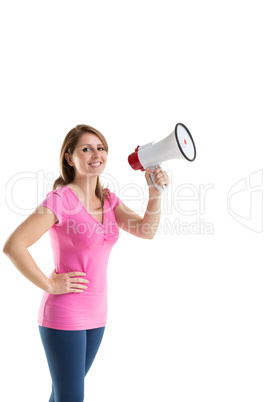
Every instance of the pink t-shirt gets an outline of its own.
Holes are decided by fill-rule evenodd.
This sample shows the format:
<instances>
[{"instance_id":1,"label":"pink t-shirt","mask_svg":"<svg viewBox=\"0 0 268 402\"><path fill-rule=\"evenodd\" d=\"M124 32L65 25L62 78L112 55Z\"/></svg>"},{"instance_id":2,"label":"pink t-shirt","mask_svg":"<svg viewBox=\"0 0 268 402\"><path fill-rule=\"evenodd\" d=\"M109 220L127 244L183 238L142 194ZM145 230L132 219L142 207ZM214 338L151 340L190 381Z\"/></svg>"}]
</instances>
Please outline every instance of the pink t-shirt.
<instances>
[{"instance_id":1,"label":"pink t-shirt","mask_svg":"<svg viewBox=\"0 0 268 402\"><path fill-rule=\"evenodd\" d=\"M64 330L83 330L106 326L107 314L107 266L110 253L119 236L119 230L114 213L114 208L122 201L108 189L105 189L109 197L109 201L104 198L103 217L103 223L98 222L86 209L72 189L66 185L48 193L45 200L39 205L49 208L57 216L58 220L49 230L55 267L58 274L68 272L81 271L86 273L85 279L91 281L85 285L89 287L81 293L70 293L55 295L44 292L38 315L38 322L40 326Z\"/></svg>"}]
</instances>

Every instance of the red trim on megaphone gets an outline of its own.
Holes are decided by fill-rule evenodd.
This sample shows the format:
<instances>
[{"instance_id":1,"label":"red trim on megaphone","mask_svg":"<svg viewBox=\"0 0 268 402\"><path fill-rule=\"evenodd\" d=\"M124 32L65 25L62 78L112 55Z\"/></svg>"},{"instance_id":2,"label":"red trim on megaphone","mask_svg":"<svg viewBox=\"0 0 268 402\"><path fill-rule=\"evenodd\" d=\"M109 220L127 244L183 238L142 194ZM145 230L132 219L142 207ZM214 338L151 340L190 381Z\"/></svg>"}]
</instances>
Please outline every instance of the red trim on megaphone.
<instances>
[{"instance_id":1,"label":"red trim on megaphone","mask_svg":"<svg viewBox=\"0 0 268 402\"><path fill-rule=\"evenodd\" d=\"M137 146L134 152L128 156L128 161L131 167L135 170L141 169L139 170L144 171L146 171L145 170L140 162L139 158L138 157L138 150L139 146Z\"/></svg>"}]
</instances>

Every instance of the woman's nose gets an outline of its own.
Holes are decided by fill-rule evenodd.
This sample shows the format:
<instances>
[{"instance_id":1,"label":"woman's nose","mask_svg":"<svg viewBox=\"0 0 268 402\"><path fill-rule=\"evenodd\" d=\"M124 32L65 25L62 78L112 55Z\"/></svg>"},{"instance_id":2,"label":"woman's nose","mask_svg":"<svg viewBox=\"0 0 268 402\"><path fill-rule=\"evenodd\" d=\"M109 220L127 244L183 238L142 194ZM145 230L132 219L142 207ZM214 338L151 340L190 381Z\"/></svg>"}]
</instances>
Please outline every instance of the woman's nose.
<instances>
[{"instance_id":1,"label":"woman's nose","mask_svg":"<svg viewBox=\"0 0 268 402\"><path fill-rule=\"evenodd\" d=\"M97 158L100 154L100 151L96 149L95 149L93 153L93 156L97 156Z\"/></svg>"}]
</instances>

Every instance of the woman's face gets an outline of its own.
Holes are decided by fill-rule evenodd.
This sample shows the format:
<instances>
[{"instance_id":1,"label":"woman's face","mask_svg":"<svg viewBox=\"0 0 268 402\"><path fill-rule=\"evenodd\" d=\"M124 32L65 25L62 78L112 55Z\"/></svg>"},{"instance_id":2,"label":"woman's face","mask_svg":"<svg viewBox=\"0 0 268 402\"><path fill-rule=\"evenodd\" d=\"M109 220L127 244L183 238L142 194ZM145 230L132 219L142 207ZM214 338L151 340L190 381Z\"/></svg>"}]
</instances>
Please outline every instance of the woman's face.
<instances>
[{"instance_id":1,"label":"woman's face","mask_svg":"<svg viewBox=\"0 0 268 402\"><path fill-rule=\"evenodd\" d=\"M104 170L106 165L107 159L107 153L104 149L104 145L102 143L100 139L97 135L89 133L84 133L80 138L73 153L70 160L68 153L64 154L69 164L74 167L75 173L77 175L94 175L99 176Z\"/></svg>"}]
</instances>

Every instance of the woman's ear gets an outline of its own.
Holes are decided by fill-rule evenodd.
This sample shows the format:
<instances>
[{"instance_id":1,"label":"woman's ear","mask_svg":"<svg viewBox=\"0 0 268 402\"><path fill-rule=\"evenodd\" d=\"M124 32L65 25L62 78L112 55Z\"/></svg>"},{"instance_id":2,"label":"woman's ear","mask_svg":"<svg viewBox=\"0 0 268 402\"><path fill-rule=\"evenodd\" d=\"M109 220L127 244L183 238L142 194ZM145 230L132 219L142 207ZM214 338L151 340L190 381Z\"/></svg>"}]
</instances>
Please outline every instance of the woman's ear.
<instances>
[{"instance_id":1,"label":"woman's ear","mask_svg":"<svg viewBox=\"0 0 268 402\"><path fill-rule=\"evenodd\" d=\"M71 156L67 151L65 154L65 158L67 162L70 166L73 166L73 164Z\"/></svg>"}]
</instances>

